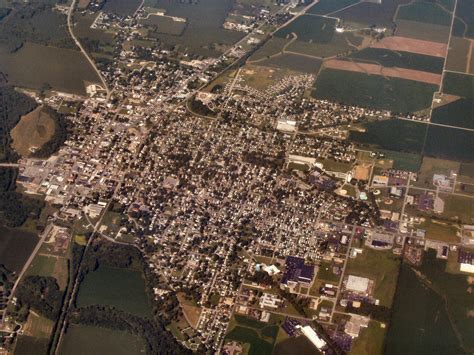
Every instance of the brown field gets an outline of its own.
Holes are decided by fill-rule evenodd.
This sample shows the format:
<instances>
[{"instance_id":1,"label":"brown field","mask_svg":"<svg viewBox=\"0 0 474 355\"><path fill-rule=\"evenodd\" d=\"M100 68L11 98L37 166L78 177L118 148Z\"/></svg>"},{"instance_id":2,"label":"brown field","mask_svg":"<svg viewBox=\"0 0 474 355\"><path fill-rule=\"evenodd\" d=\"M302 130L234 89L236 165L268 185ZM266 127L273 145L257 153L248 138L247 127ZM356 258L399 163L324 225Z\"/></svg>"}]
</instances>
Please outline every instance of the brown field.
<instances>
[{"instance_id":1,"label":"brown field","mask_svg":"<svg viewBox=\"0 0 474 355\"><path fill-rule=\"evenodd\" d=\"M446 70L456 71L461 72L467 72L469 65L469 55L471 51L471 41L468 39L453 36L451 39L450 46L446 61Z\"/></svg>"},{"instance_id":2,"label":"brown field","mask_svg":"<svg viewBox=\"0 0 474 355\"><path fill-rule=\"evenodd\" d=\"M447 45L442 43L435 42L403 37L395 36L390 37L386 37L377 43L372 47L377 48L381 48L393 50L410 52L424 55L440 57L445 58L447 51Z\"/></svg>"},{"instance_id":3,"label":"brown field","mask_svg":"<svg viewBox=\"0 0 474 355\"><path fill-rule=\"evenodd\" d=\"M363 63L359 63L348 61L334 59L328 61L324 64L326 68L343 70L379 75L386 77L391 77L404 79L417 81L437 85L439 85L441 81L441 75L437 74L402 68L390 67L390 68L375 64Z\"/></svg>"},{"instance_id":4,"label":"brown field","mask_svg":"<svg viewBox=\"0 0 474 355\"><path fill-rule=\"evenodd\" d=\"M79 0L78 4L78 8L81 9L86 9L88 6L90 2L90 0Z\"/></svg>"},{"instance_id":5,"label":"brown field","mask_svg":"<svg viewBox=\"0 0 474 355\"><path fill-rule=\"evenodd\" d=\"M196 329L197 328L201 312L201 309L198 307L182 304L181 307L183 311L183 313L190 326Z\"/></svg>"},{"instance_id":6,"label":"brown field","mask_svg":"<svg viewBox=\"0 0 474 355\"><path fill-rule=\"evenodd\" d=\"M22 116L18 124L11 130L12 144L12 148L20 155L24 157L30 156L35 150L39 148L47 142L53 137L55 130L55 122L47 113L43 112L43 107L39 106L35 110L24 116Z\"/></svg>"},{"instance_id":7,"label":"brown field","mask_svg":"<svg viewBox=\"0 0 474 355\"><path fill-rule=\"evenodd\" d=\"M48 338L50 335L54 324L52 321L40 316L34 312L30 310L27 321L23 328L24 334L29 336L43 338Z\"/></svg>"}]
</instances>

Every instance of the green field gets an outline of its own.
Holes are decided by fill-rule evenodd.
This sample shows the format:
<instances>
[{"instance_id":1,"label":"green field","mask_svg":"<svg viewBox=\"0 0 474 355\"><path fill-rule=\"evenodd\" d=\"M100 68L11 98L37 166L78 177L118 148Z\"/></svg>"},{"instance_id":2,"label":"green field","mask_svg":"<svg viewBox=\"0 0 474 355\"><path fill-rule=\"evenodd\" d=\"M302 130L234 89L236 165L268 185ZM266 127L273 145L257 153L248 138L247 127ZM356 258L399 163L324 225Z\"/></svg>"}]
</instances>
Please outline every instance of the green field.
<instances>
[{"instance_id":1,"label":"green field","mask_svg":"<svg viewBox=\"0 0 474 355\"><path fill-rule=\"evenodd\" d=\"M322 58L345 54L349 54L357 49L363 43L363 37L357 35L351 32L345 33L334 33L332 40L328 43L315 43L305 42L297 40L291 43L286 49L287 52L292 52Z\"/></svg>"},{"instance_id":2,"label":"green field","mask_svg":"<svg viewBox=\"0 0 474 355\"><path fill-rule=\"evenodd\" d=\"M377 251L369 248L365 248L362 254L357 256L355 259L349 259L346 269L345 275L353 275L366 277L374 281L374 297L380 300L380 305L390 307L392 304L396 288L398 275L400 267L400 258L396 256L390 251Z\"/></svg>"},{"instance_id":3,"label":"green field","mask_svg":"<svg viewBox=\"0 0 474 355\"><path fill-rule=\"evenodd\" d=\"M333 18L329 18L318 16L304 15L297 18L288 25L276 32L275 36L282 38L285 38L293 33L298 37L298 41L317 43L329 43L333 37L337 20Z\"/></svg>"},{"instance_id":4,"label":"green field","mask_svg":"<svg viewBox=\"0 0 474 355\"><path fill-rule=\"evenodd\" d=\"M104 266L100 266L97 270L87 274L80 287L77 300L80 307L96 304L102 304L116 307L124 311L140 316L147 317L151 315L151 307L145 289L144 281L140 272L127 269L112 268Z\"/></svg>"},{"instance_id":5,"label":"green field","mask_svg":"<svg viewBox=\"0 0 474 355\"><path fill-rule=\"evenodd\" d=\"M225 30L222 26L233 6L233 0L219 0L189 1L149 0L145 4L151 7L165 10L167 15L172 16L182 17L187 19L187 26L181 36L176 36L165 34L157 34L157 38L171 47L177 46L182 50L188 50L194 54L206 56L217 56L221 54L224 48L236 42L244 36L244 33L235 31Z\"/></svg>"},{"instance_id":6,"label":"green field","mask_svg":"<svg viewBox=\"0 0 474 355\"><path fill-rule=\"evenodd\" d=\"M474 129L474 97L469 99L460 99L442 106L436 108L432 111L431 122L439 123L453 126Z\"/></svg>"},{"instance_id":7,"label":"green field","mask_svg":"<svg viewBox=\"0 0 474 355\"><path fill-rule=\"evenodd\" d=\"M232 340L251 345L250 347L248 355L259 355L272 354L272 350L276 340L279 329L279 325L277 325L279 318L272 320L272 316L269 323L265 323L240 315L235 315L228 326L230 330L226 336L225 340Z\"/></svg>"},{"instance_id":8,"label":"green field","mask_svg":"<svg viewBox=\"0 0 474 355\"><path fill-rule=\"evenodd\" d=\"M307 337L301 335L299 336L286 339L276 345L274 350L273 355L293 355L297 354L304 355L316 355L320 354L320 353Z\"/></svg>"},{"instance_id":9,"label":"green field","mask_svg":"<svg viewBox=\"0 0 474 355\"><path fill-rule=\"evenodd\" d=\"M466 72L471 42L467 39L453 36L451 39L450 45L448 53L446 60L446 70L461 72Z\"/></svg>"},{"instance_id":10,"label":"green field","mask_svg":"<svg viewBox=\"0 0 474 355\"><path fill-rule=\"evenodd\" d=\"M40 89L48 84L55 90L70 93L85 95L85 82L98 82L97 75L85 58L79 51L53 47L44 46L31 43L26 43L21 49L12 54L0 54L0 66L3 72L8 75L10 83L14 85L36 89Z\"/></svg>"},{"instance_id":11,"label":"green field","mask_svg":"<svg viewBox=\"0 0 474 355\"><path fill-rule=\"evenodd\" d=\"M354 53L348 57L351 58L371 63L379 64L385 67L396 67L435 73L442 73L444 62L443 58L430 56L407 52L389 50L381 48L366 48Z\"/></svg>"},{"instance_id":12,"label":"green field","mask_svg":"<svg viewBox=\"0 0 474 355\"><path fill-rule=\"evenodd\" d=\"M172 35L176 36L180 36L186 28L186 22L181 22L175 21L168 17L154 15L150 15L147 19L144 19L139 22L143 24L152 28L157 28L153 32Z\"/></svg>"},{"instance_id":13,"label":"green field","mask_svg":"<svg viewBox=\"0 0 474 355\"><path fill-rule=\"evenodd\" d=\"M15 346L14 354L17 355L45 354L49 353L48 352L49 338L40 338L29 336L24 335L20 335Z\"/></svg>"},{"instance_id":14,"label":"green field","mask_svg":"<svg viewBox=\"0 0 474 355\"><path fill-rule=\"evenodd\" d=\"M448 43L450 31L450 26L444 26L431 24L422 22L410 21L403 20L397 19L397 27L396 34L397 36L413 38L422 40L438 42L443 43Z\"/></svg>"},{"instance_id":15,"label":"green field","mask_svg":"<svg viewBox=\"0 0 474 355\"><path fill-rule=\"evenodd\" d=\"M457 21L455 21L455 26L453 26L453 36L457 36L470 38L474 38L474 16L472 15L474 12L474 2L471 0L458 0L457 3L456 13Z\"/></svg>"},{"instance_id":16,"label":"green field","mask_svg":"<svg viewBox=\"0 0 474 355\"><path fill-rule=\"evenodd\" d=\"M474 98L474 75L470 75L451 72L445 72L442 88L443 93L455 95L468 98Z\"/></svg>"},{"instance_id":17,"label":"green field","mask_svg":"<svg viewBox=\"0 0 474 355\"><path fill-rule=\"evenodd\" d=\"M422 266L418 270L421 276L417 276L410 266L403 264L396 294L391 326L388 332L386 343L385 354L416 353L439 354L464 354L471 353L474 348L474 323L467 313L474 309L474 299L468 291L467 276L445 273L446 261L437 259L435 251L431 250L425 255ZM457 338L452 326L456 327L456 331L462 343Z\"/></svg>"},{"instance_id":18,"label":"green field","mask_svg":"<svg viewBox=\"0 0 474 355\"><path fill-rule=\"evenodd\" d=\"M384 342L386 334L387 329L381 327L381 324L377 321L371 320L367 328L362 328L359 336L354 341L351 348L350 355L376 355L383 354Z\"/></svg>"},{"instance_id":19,"label":"green field","mask_svg":"<svg viewBox=\"0 0 474 355\"><path fill-rule=\"evenodd\" d=\"M387 150L415 153L420 153L423 148L423 140L427 129L427 125L413 122L394 119L390 120L368 123L364 125L366 131L362 132L350 131L350 139L361 144L374 145Z\"/></svg>"},{"instance_id":20,"label":"green field","mask_svg":"<svg viewBox=\"0 0 474 355\"><path fill-rule=\"evenodd\" d=\"M137 9L141 2L140 0L107 0L103 8L104 11L114 13L123 16L128 16L132 15Z\"/></svg>"},{"instance_id":21,"label":"green field","mask_svg":"<svg viewBox=\"0 0 474 355\"><path fill-rule=\"evenodd\" d=\"M11 228L7 228L0 226L0 263L5 265L7 269L18 272L22 269L25 263L39 240L36 234Z\"/></svg>"},{"instance_id":22,"label":"green field","mask_svg":"<svg viewBox=\"0 0 474 355\"><path fill-rule=\"evenodd\" d=\"M104 355L108 354L113 355L125 355L145 353L145 342L141 339L133 335L124 332L96 327L73 324L69 325L63 341L60 345L59 354L70 355L99 354Z\"/></svg>"},{"instance_id":23,"label":"green field","mask_svg":"<svg viewBox=\"0 0 474 355\"><path fill-rule=\"evenodd\" d=\"M346 7L354 4L360 2L360 0L320 0L306 12L308 13L320 15L326 15L334 12Z\"/></svg>"},{"instance_id":24,"label":"green field","mask_svg":"<svg viewBox=\"0 0 474 355\"><path fill-rule=\"evenodd\" d=\"M364 73L344 71L345 70L325 69L319 75L312 93L312 96L319 99L327 99L333 101L341 102L352 105L364 106L374 108L388 110L401 113L419 111L430 107L433 93L439 88L435 85L397 78L387 78L377 75L368 75Z\"/></svg>"},{"instance_id":25,"label":"green field","mask_svg":"<svg viewBox=\"0 0 474 355\"><path fill-rule=\"evenodd\" d=\"M438 158L468 162L474 162L474 157L472 153L474 150L474 132L458 129L430 125L427 133L424 150L424 153L429 156Z\"/></svg>"},{"instance_id":26,"label":"green field","mask_svg":"<svg viewBox=\"0 0 474 355\"><path fill-rule=\"evenodd\" d=\"M373 2L362 2L345 10L336 13L335 16L338 17L345 22L353 22L362 24L368 26L372 25L394 27L393 18L399 5L409 3L413 0L383 0L380 4Z\"/></svg>"},{"instance_id":27,"label":"green field","mask_svg":"<svg viewBox=\"0 0 474 355\"><path fill-rule=\"evenodd\" d=\"M28 275L49 276L53 276L54 271L57 260L57 258L53 256L37 255L33 261L28 269Z\"/></svg>"},{"instance_id":28,"label":"green field","mask_svg":"<svg viewBox=\"0 0 474 355\"><path fill-rule=\"evenodd\" d=\"M258 65L261 65L286 69L299 72L314 74L318 73L320 68L322 64L321 60L293 54L283 54L278 56L267 59L258 63Z\"/></svg>"},{"instance_id":29,"label":"green field","mask_svg":"<svg viewBox=\"0 0 474 355\"><path fill-rule=\"evenodd\" d=\"M414 172L418 172L422 162L422 158L420 154L416 154L385 150L381 150L385 155L385 159L389 159L394 160L393 168L398 170L402 170Z\"/></svg>"},{"instance_id":30,"label":"green field","mask_svg":"<svg viewBox=\"0 0 474 355\"><path fill-rule=\"evenodd\" d=\"M419 0L405 6L401 6L398 11L397 19L427 23L444 26L451 26L451 14L445 10L438 3L423 0Z\"/></svg>"}]
</instances>

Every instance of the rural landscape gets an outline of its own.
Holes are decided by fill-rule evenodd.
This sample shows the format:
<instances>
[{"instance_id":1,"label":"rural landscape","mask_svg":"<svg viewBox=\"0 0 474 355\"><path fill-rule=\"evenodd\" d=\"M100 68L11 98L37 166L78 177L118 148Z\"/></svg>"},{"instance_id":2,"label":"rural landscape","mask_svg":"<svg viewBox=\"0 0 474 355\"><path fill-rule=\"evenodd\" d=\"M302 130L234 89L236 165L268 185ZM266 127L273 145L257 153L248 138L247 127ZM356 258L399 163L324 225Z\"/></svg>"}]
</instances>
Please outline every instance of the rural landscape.
<instances>
[{"instance_id":1,"label":"rural landscape","mask_svg":"<svg viewBox=\"0 0 474 355\"><path fill-rule=\"evenodd\" d=\"M473 354L474 343L474 0L0 0L0 355L47 354L186 354L265 355L324 354L328 355Z\"/></svg>"}]
</instances>

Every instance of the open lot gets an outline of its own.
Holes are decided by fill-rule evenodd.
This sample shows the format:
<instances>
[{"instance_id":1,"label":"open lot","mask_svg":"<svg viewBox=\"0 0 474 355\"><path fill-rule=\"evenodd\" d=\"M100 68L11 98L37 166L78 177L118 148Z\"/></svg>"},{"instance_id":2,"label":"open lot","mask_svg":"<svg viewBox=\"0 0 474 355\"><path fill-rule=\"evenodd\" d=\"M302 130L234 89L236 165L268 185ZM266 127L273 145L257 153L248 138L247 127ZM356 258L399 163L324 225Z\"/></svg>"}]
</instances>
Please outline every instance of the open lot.
<instances>
[{"instance_id":1,"label":"open lot","mask_svg":"<svg viewBox=\"0 0 474 355\"><path fill-rule=\"evenodd\" d=\"M438 89L438 85L427 84L410 80L395 78L387 78L377 75L369 75L362 73L331 69L325 69L319 75L312 93L312 97L362 106L388 110L396 112L416 112L427 108L431 106L432 97L434 92Z\"/></svg>"},{"instance_id":2,"label":"open lot","mask_svg":"<svg viewBox=\"0 0 474 355\"><path fill-rule=\"evenodd\" d=\"M439 123L454 126L474 129L474 98L469 99L460 99L442 106L433 109L431 118L431 122Z\"/></svg>"},{"instance_id":3,"label":"open lot","mask_svg":"<svg viewBox=\"0 0 474 355\"><path fill-rule=\"evenodd\" d=\"M378 64L384 67L395 67L421 71L440 74L442 73L444 61L442 57L438 57L402 51L398 51L382 48L367 48L349 55L350 58L365 62Z\"/></svg>"},{"instance_id":4,"label":"open lot","mask_svg":"<svg viewBox=\"0 0 474 355\"><path fill-rule=\"evenodd\" d=\"M42 106L39 106L33 111L22 117L18 123L11 132L12 141L12 147L17 153L23 157L29 156L36 150L40 148L53 137L56 129L56 125L54 120L48 113L44 111Z\"/></svg>"},{"instance_id":5,"label":"open lot","mask_svg":"<svg viewBox=\"0 0 474 355\"><path fill-rule=\"evenodd\" d=\"M145 289L144 281L140 272L134 270L114 268L101 266L95 271L88 273L80 287L77 300L79 307L95 304L102 304L116 307L124 311L140 316L147 317L151 315L151 308Z\"/></svg>"},{"instance_id":6,"label":"open lot","mask_svg":"<svg viewBox=\"0 0 474 355\"><path fill-rule=\"evenodd\" d=\"M97 327L80 325L70 324L65 335L64 339L60 345L59 354L70 355L97 354L111 354L124 355L145 353L145 342L141 339L133 335L124 332Z\"/></svg>"},{"instance_id":7,"label":"open lot","mask_svg":"<svg viewBox=\"0 0 474 355\"><path fill-rule=\"evenodd\" d=\"M357 256L355 259L349 259L346 269L345 275L353 275L366 277L374 281L374 297L380 300L380 304L389 308L392 304L395 292L400 265L400 258L396 256L390 251L377 251L369 248L365 248L362 254Z\"/></svg>"},{"instance_id":8,"label":"open lot","mask_svg":"<svg viewBox=\"0 0 474 355\"><path fill-rule=\"evenodd\" d=\"M85 82L94 83L99 83L96 73L84 57L79 51L41 45L30 43L26 43L21 49L12 54L0 54L0 66L4 72L8 75L10 83L14 85L36 89L40 89L49 84L54 90L82 95L86 95L85 86Z\"/></svg>"}]
</instances>

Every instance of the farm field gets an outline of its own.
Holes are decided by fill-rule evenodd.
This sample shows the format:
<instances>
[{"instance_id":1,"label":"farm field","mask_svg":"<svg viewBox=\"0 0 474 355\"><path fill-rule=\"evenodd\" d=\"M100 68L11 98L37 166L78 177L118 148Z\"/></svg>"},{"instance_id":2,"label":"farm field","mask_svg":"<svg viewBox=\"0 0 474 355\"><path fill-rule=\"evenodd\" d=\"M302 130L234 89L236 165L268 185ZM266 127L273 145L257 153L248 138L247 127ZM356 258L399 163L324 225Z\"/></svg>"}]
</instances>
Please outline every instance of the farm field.
<instances>
[{"instance_id":1,"label":"farm field","mask_svg":"<svg viewBox=\"0 0 474 355\"><path fill-rule=\"evenodd\" d=\"M433 109L431 118L431 122L449 125L458 127L469 128L474 129L474 98L469 99L460 99L442 106Z\"/></svg>"},{"instance_id":2,"label":"farm field","mask_svg":"<svg viewBox=\"0 0 474 355\"><path fill-rule=\"evenodd\" d=\"M101 266L95 271L89 272L84 279L80 287L77 300L79 307L97 304L102 304L116 307L122 310L139 316L146 317L151 316L151 307L145 291L144 281L140 272L128 269L113 268L105 266Z\"/></svg>"},{"instance_id":3,"label":"farm field","mask_svg":"<svg viewBox=\"0 0 474 355\"><path fill-rule=\"evenodd\" d=\"M450 27L421 22L411 21L397 19L396 22L397 26L396 33L397 36L407 37L416 39L436 42L443 43L448 43L450 31Z\"/></svg>"},{"instance_id":4,"label":"farm field","mask_svg":"<svg viewBox=\"0 0 474 355\"><path fill-rule=\"evenodd\" d=\"M474 3L470 0L458 0L457 4L456 13L457 18L453 27L453 36L467 37L473 39L474 37L474 18L472 15L474 12Z\"/></svg>"},{"instance_id":5,"label":"farm field","mask_svg":"<svg viewBox=\"0 0 474 355\"><path fill-rule=\"evenodd\" d=\"M349 55L349 58L371 63L379 64L385 67L396 67L435 73L442 73L444 61L442 57L436 57L419 54L408 52L397 51L380 48L367 48Z\"/></svg>"},{"instance_id":6,"label":"farm field","mask_svg":"<svg viewBox=\"0 0 474 355\"><path fill-rule=\"evenodd\" d=\"M410 80L395 78L388 79L378 75L369 75L362 73L333 69L326 69L321 72L316 81L312 94L313 98L326 99L351 104L393 111L394 112L416 112L430 107L433 94L437 89L437 85L427 84Z\"/></svg>"},{"instance_id":7,"label":"farm field","mask_svg":"<svg viewBox=\"0 0 474 355\"><path fill-rule=\"evenodd\" d=\"M390 120L368 123L364 125L365 132L350 131L350 139L361 144L372 145L388 150L412 153L420 153L423 148L423 140L426 133L427 125L413 122L394 119Z\"/></svg>"},{"instance_id":8,"label":"farm field","mask_svg":"<svg viewBox=\"0 0 474 355\"><path fill-rule=\"evenodd\" d=\"M20 50L12 54L0 54L0 66L5 73L9 76L10 83L22 87L26 87L34 89L40 89L46 85L50 85L53 90L82 95L86 94L85 87L85 83L98 83L99 81L95 72L87 61L79 51L41 45L30 43L26 43Z\"/></svg>"},{"instance_id":9,"label":"farm field","mask_svg":"<svg viewBox=\"0 0 474 355\"><path fill-rule=\"evenodd\" d=\"M133 335L124 332L97 327L73 324L70 324L65 335L64 339L60 345L59 350L59 354L70 355L97 354L124 355L145 353L145 342L141 339Z\"/></svg>"},{"instance_id":10,"label":"farm field","mask_svg":"<svg viewBox=\"0 0 474 355\"><path fill-rule=\"evenodd\" d=\"M145 3L148 6L165 10L167 15L186 18L188 22L187 26L181 36L176 36L165 34L158 34L156 38L171 46L179 46L181 50L188 50L198 55L211 56L217 56L222 52L222 48L230 45L236 42L244 36L245 33L223 29L222 25L227 17L232 8L233 0L208 0L196 2L184 2L164 0L150 0Z\"/></svg>"},{"instance_id":11,"label":"farm field","mask_svg":"<svg viewBox=\"0 0 474 355\"><path fill-rule=\"evenodd\" d=\"M181 22L175 21L169 17L159 16L151 14L148 18L140 21L143 25L154 27L156 28L156 33L160 33L172 35L176 36L180 36L186 28L186 22Z\"/></svg>"},{"instance_id":12,"label":"farm field","mask_svg":"<svg viewBox=\"0 0 474 355\"><path fill-rule=\"evenodd\" d=\"M390 251L376 251L369 248L365 248L362 254L358 255L355 259L349 259L346 269L345 275L353 275L366 277L374 281L374 297L380 300L380 304L389 308L392 304L395 292L400 265L400 258L396 256Z\"/></svg>"},{"instance_id":13,"label":"farm field","mask_svg":"<svg viewBox=\"0 0 474 355\"><path fill-rule=\"evenodd\" d=\"M452 36L450 44L450 47L446 61L446 70L456 71L461 72L467 72L468 65L469 53L471 45L470 41L464 38Z\"/></svg>"},{"instance_id":14,"label":"farm field","mask_svg":"<svg viewBox=\"0 0 474 355\"><path fill-rule=\"evenodd\" d=\"M318 59L299 55L291 54L283 54L265 60L257 63L260 65L278 68L282 68L298 72L313 74L317 74L322 64L322 61Z\"/></svg>"},{"instance_id":15,"label":"farm field","mask_svg":"<svg viewBox=\"0 0 474 355\"><path fill-rule=\"evenodd\" d=\"M141 2L140 0L106 0L103 10L106 12L114 13L123 16L127 16L132 15L136 11L139 6Z\"/></svg>"},{"instance_id":16,"label":"farm field","mask_svg":"<svg viewBox=\"0 0 474 355\"><path fill-rule=\"evenodd\" d=\"M5 265L7 269L18 272L22 269L26 261L36 245L38 241L37 235L33 233L11 228L0 226L0 257L1 263Z\"/></svg>"},{"instance_id":17,"label":"farm field","mask_svg":"<svg viewBox=\"0 0 474 355\"><path fill-rule=\"evenodd\" d=\"M424 153L429 156L438 158L468 162L474 162L474 158L472 154L474 150L474 132L459 129L430 125L427 133L424 150Z\"/></svg>"},{"instance_id":18,"label":"farm field","mask_svg":"<svg viewBox=\"0 0 474 355\"><path fill-rule=\"evenodd\" d=\"M384 0L381 4L366 2L361 2L361 3L344 10L338 12L332 15L346 22L364 24L366 27L374 24L378 26L385 26L390 28L394 27L393 18L399 5L410 3L413 0Z\"/></svg>"},{"instance_id":19,"label":"farm field","mask_svg":"<svg viewBox=\"0 0 474 355\"><path fill-rule=\"evenodd\" d=\"M282 38L286 38L292 34L296 35L299 41L314 43L329 43L332 39L334 34L337 21L337 19L318 16L303 15L293 20L290 24L276 32L275 36Z\"/></svg>"},{"instance_id":20,"label":"farm field","mask_svg":"<svg viewBox=\"0 0 474 355\"><path fill-rule=\"evenodd\" d=\"M19 122L10 133L13 141L11 145L12 147L20 156L25 157L30 156L32 152L40 148L54 136L56 129L56 124L53 118L48 113L44 111L42 106L39 106L33 111L22 117Z\"/></svg>"},{"instance_id":21,"label":"farm field","mask_svg":"<svg viewBox=\"0 0 474 355\"><path fill-rule=\"evenodd\" d=\"M398 36L393 36L389 37L386 37L374 44L373 47L376 48L388 49L394 51L411 52L409 53L444 58L447 52L447 45L443 43Z\"/></svg>"},{"instance_id":22,"label":"farm field","mask_svg":"<svg viewBox=\"0 0 474 355\"><path fill-rule=\"evenodd\" d=\"M14 354L17 355L43 354L47 354L48 349L49 339L47 338L38 338L24 335L20 335L15 346Z\"/></svg>"},{"instance_id":23,"label":"farm field","mask_svg":"<svg viewBox=\"0 0 474 355\"><path fill-rule=\"evenodd\" d=\"M327 15L331 13L336 12L348 6L354 5L362 0L321 0L318 2L307 11L307 13L319 15Z\"/></svg>"},{"instance_id":24,"label":"farm field","mask_svg":"<svg viewBox=\"0 0 474 355\"><path fill-rule=\"evenodd\" d=\"M445 272L447 261L436 259L436 254L432 249L425 254L422 266L416 269L420 276L415 273L413 268L406 264L402 265L391 324L386 341L385 354L399 354L405 352L418 352L453 354L463 354L474 347L474 340L471 335L474 331L474 325L467 312L474 308L474 300L468 291L467 279L465 275L454 275ZM455 326L462 343L457 339L452 327Z\"/></svg>"},{"instance_id":25,"label":"farm field","mask_svg":"<svg viewBox=\"0 0 474 355\"><path fill-rule=\"evenodd\" d=\"M273 37L266 42L264 46L259 49L250 57L249 62L255 62L263 60L282 53L284 48L291 40L277 37Z\"/></svg>"},{"instance_id":26,"label":"farm field","mask_svg":"<svg viewBox=\"0 0 474 355\"><path fill-rule=\"evenodd\" d=\"M470 98L474 98L474 75L470 75L451 72L445 72L442 88L443 88L443 93L455 95L462 97Z\"/></svg>"},{"instance_id":27,"label":"farm field","mask_svg":"<svg viewBox=\"0 0 474 355\"><path fill-rule=\"evenodd\" d=\"M420 0L417 0L412 3L399 7L397 15L397 19L404 20L427 23L436 25L445 26L450 26L452 14L446 10L439 3Z\"/></svg>"}]
</instances>

